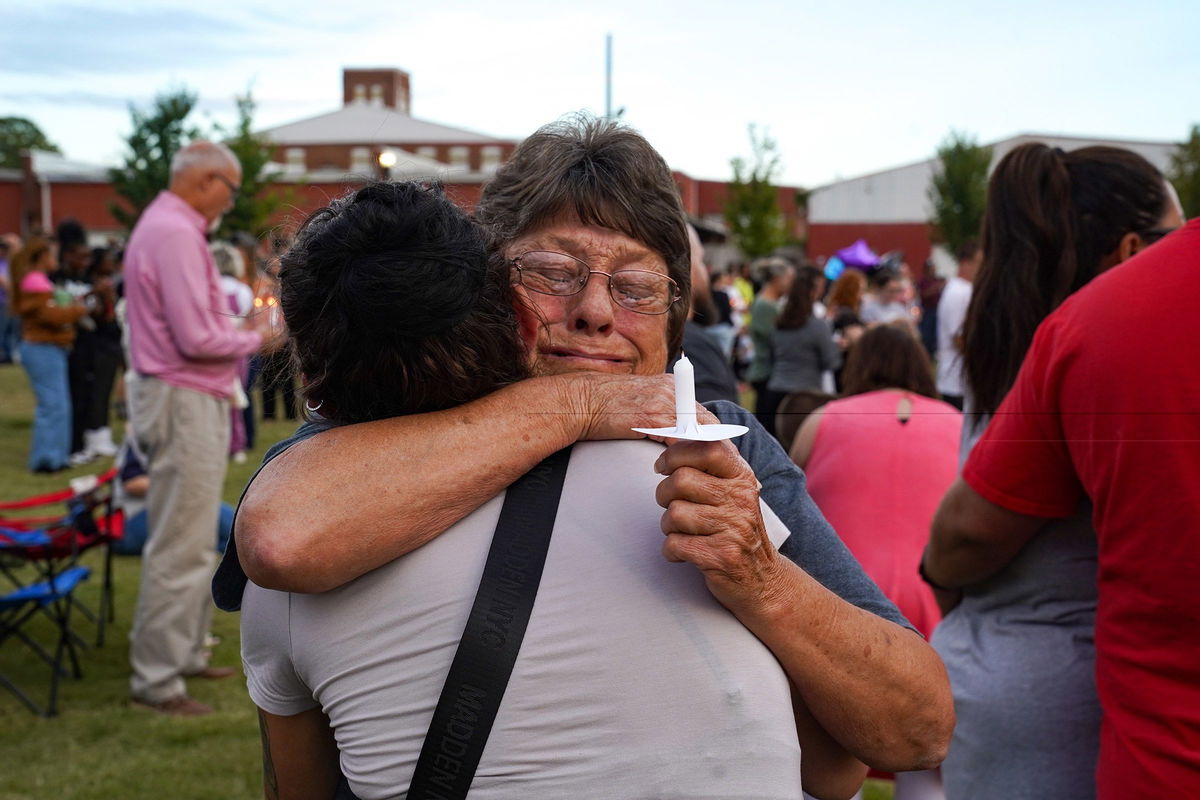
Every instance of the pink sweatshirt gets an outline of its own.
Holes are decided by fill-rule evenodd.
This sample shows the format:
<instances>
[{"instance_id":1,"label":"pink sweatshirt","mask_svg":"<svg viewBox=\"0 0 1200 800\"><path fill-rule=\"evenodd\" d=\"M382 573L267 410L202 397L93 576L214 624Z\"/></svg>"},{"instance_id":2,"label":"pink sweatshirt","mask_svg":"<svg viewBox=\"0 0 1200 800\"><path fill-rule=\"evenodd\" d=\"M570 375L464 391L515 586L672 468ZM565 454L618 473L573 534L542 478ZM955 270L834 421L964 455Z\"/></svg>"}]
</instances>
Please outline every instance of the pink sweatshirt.
<instances>
[{"instance_id":1,"label":"pink sweatshirt","mask_svg":"<svg viewBox=\"0 0 1200 800\"><path fill-rule=\"evenodd\" d=\"M164 190L144 211L131 234L124 260L125 290L132 365L138 373L153 376L173 385L224 398L229 397L238 358L258 350L262 337L256 332L236 330L205 238L206 220L177 195Z\"/></svg>"}]
</instances>

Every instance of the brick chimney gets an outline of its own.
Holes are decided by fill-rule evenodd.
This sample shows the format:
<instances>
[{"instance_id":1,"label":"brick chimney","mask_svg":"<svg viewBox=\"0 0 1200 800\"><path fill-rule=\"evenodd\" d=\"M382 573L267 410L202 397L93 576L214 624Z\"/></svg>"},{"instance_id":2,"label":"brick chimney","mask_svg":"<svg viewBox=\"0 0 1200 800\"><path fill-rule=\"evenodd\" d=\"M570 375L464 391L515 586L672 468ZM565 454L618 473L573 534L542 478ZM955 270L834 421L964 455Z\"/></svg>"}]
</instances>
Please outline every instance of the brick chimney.
<instances>
[{"instance_id":1,"label":"brick chimney","mask_svg":"<svg viewBox=\"0 0 1200 800\"><path fill-rule=\"evenodd\" d=\"M343 68L344 105L360 104L387 107L406 114L410 114L410 75L402 70L391 68Z\"/></svg>"}]
</instances>

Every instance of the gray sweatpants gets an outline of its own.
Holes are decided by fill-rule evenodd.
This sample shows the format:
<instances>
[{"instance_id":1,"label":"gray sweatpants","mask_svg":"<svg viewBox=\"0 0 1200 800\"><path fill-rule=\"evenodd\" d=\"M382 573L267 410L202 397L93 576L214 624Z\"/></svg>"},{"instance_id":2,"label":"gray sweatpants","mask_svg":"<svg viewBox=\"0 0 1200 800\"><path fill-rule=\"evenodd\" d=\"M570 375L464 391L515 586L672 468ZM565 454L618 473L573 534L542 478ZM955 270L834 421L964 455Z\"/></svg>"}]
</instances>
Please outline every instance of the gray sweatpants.
<instances>
[{"instance_id":1,"label":"gray sweatpants","mask_svg":"<svg viewBox=\"0 0 1200 800\"><path fill-rule=\"evenodd\" d=\"M136 442L145 457L150 482L147 500L149 535L143 554L141 581L131 638L131 695L155 703L187 692L183 676L206 668L208 656L204 643L213 607L209 587L216 560L213 542L226 467L230 432L229 402L204 393L177 387L149 376L137 376L129 381L132 426Z\"/></svg>"}]
</instances>

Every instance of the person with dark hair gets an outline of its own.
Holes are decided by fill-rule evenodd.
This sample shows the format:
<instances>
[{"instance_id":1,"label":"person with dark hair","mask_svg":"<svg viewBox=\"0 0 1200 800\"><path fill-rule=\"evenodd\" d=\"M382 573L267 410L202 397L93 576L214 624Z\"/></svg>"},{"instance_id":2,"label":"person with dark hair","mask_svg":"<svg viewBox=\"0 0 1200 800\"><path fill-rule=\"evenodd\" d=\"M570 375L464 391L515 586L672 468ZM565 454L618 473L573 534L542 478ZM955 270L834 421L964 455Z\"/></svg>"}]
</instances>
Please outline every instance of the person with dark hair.
<instances>
[{"instance_id":1,"label":"person with dark hair","mask_svg":"<svg viewBox=\"0 0 1200 800\"><path fill-rule=\"evenodd\" d=\"M1093 797L1097 789L1122 785L1103 762L1097 783L1097 753L1142 751L1114 685L1130 680L1130 667L1095 658L1102 636L1138 636L1128 628L1142 625L1109 618L1107 632L1097 626L1097 537L1091 521L1106 522L1112 509L1090 506L1096 492L1093 480L1086 495L1063 488L1054 504L1032 504L1026 481L1045 474L1047 462L1086 446L1095 460L1085 474L1108 470L1115 459L1094 450L1091 422L1095 404L1085 396L1095 391L1106 408L1136 408L1149 397L1161 405L1176 387L1158 393L1149 382L1138 382L1135 394L1090 386L1060 407L1073 413L1060 417L1056 399L1045 406L1067 433L1053 444L1054 457L1016 442L1030 440L1006 423L990 438L990 446L973 448L983 432L1002 422L996 412L1017 378L1039 323L1081 286L1145 248L1182 222L1178 202L1161 173L1136 153L1113 147L1087 147L1068 153L1035 142L1015 148L1001 160L990 178L982 238L983 262L976 279L964 327L963 366L966 377L964 451L972 454L963 474L950 489L935 519L923 569L932 586L946 589L943 606L952 607L932 638L951 675L960 720L943 770L948 798L998 798ZM1137 606L1128 583L1099 576L1114 608ZM1075 337L1108 342L1107 319L1086 317L1095 327L1071 326ZM1009 444L1036 456L1021 464L992 458ZM1115 376L1131 382L1136 371L1121 372L1125 344L1113 349ZM1163 350L1163 338L1141 348L1136 360ZM1165 793L1127 789L1110 797L1147 797ZM1101 743L1101 704L1106 728L1122 731ZM1146 501L1136 515L1151 514L1161 501ZM1065 485L1049 478L1036 495ZM1130 341L1141 341L1145 330L1127 329ZM1108 684L1098 701L1097 674ZM1160 475L1165 459L1145 473ZM1014 490L999 496L993 488L1004 485ZM1007 474L983 468L1002 463ZM1140 292L1129 292L1124 299L1134 303ZM1123 435L1101 437L1104 442L1120 441Z\"/></svg>"},{"instance_id":2,"label":"person with dark hair","mask_svg":"<svg viewBox=\"0 0 1200 800\"><path fill-rule=\"evenodd\" d=\"M775 406L770 401L767 385L773 370L771 340L780 311L795 279L796 269L792 263L782 258L772 258L755 263L753 270L763 284L750 307L748 329L753 351L751 361L744 376L755 392L755 415L759 423L768 431L773 431Z\"/></svg>"},{"instance_id":3,"label":"person with dark hair","mask_svg":"<svg viewBox=\"0 0 1200 800\"><path fill-rule=\"evenodd\" d=\"M733 403L738 401L738 383L729 361L728 353L723 350L721 342L711 328L702 327L696 320L696 303L708 297L708 271L703 259L704 249L694 228L689 224L688 230L691 253L691 276L693 304L684 328L682 347L689 360L693 364L695 379L695 394L697 402L704 403L716 400L723 400Z\"/></svg>"},{"instance_id":4,"label":"person with dark hair","mask_svg":"<svg viewBox=\"0 0 1200 800\"><path fill-rule=\"evenodd\" d=\"M790 450L791 459L806 472L810 495L865 570L924 636L930 637L941 616L931 589L920 580L918 568L932 519L940 501L956 476L958 444L962 428L962 413L937 398L932 365L924 347L907 321L873 326L850 348L844 373L845 395L812 412L802 425ZM896 774L896 800L927 797L941 785L935 771Z\"/></svg>"},{"instance_id":5,"label":"person with dark hair","mask_svg":"<svg viewBox=\"0 0 1200 800\"><path fill-rule=\"evenodd\" d=\"M95 248L91 252L83 278L92 287L87 298L94 327L86 336L90 341L90 366L87 371L85 388L80 392L86 404L79 418L83 433L83 454L88 459L116 456L118 449L113 440L110 424L110 405L117 374L124 360L122 345L122 330L116 314L117 295L115 283L116 264L113 252L107 248Z\"/></svg>"},{"instance_id":6,"label":"person with dark hair","mask_svg":"<svg viewBox=\"0 0 1200 800\"><path fill-rule=\"evenodd\" d=\"M71 447L70 463L75 466L90 462L97 456L88 452L85 443L85 417L90 408L93 382L93 365L95 354L95 321L90 313L78 320L75 339L68 357L68 373L72 404ZM86 238L86 231L78 221L69 219L63 221L57 228L59 268L50 275L53 283L91 311L95 306L92 283L87 279L87 269L91 254ZM115 450L106 455L115 455Z\"/></svg>"},{"instance_id":7,"label":"person with dark hair","mask_svg":"<svg viewBox=\"0 0 1200 800\"><path fill-rule=\"evenodd\" d=\"M868 325L892 322L902 319L909 320L910 316L905 300L905 278L897 268L890 266L881 266L873 271L869 278L870 290L864 298L860 306L859 315L863 323Z\"/></svg>"},{"instance_id":8,"label":"person with dark hair","mask_svg":"<svg viewBox=\"0 0 1200 800\"><path fill-rule=\"evenodd\" d=\"M14 318L9 311L9 301L11 289L10 258L13 252L11 244L6 237L0 236L0 364L8 364L13 362L16 351L16 343Z\"/></svg>"},{"instance_id":9,"label":"person with dark hair","mask_svg":"<svg viewBox=\"0 0 1200 800\"><path fill-rule=\"evenodd\" d=\"M962 329L971 297L972 283L982 260L982 252L977 240L971 239L960 246L956 255L958 266L957 274L947 281L936 307L937 333L937 386L943 400L962 411L964 394L962 368Z\"/></svg>"},{"instance_id":10,"label":"person with dark hair","mask_svg":"<svg viewBox=\"0 0 1200 800\"><path fill-rule=\"evenodd\" d=\"M759 401L756 414L764 416L770 423L763 426L776 435L775 414L786 395L804 391L821 391L823 372L836 370L841 364L841 354L834 342L829 322L813 315L813 304L819 297L824 278L817 268L805 265L797 273L769 341L772 370L763 394Z\"/></svg>"},{"instance_id":11,"label":"person with dark hair","mask_svg":"<svg viewBox=\"0 0 1200 800\"><path fill-rule=\"evenodd\" d=\"M798 747L787 676L769 651L705 590L699 573L679 570L658 554L659 509L653 498L658 479L650 469L625 469L630 464L649 466L662 447L646 441L578 444L572 451L535 608L470 790L548 797L586 796L602 785L605 795L642 798L669 784L673 793L800 798L801 747L805 779L815 791L852 793L865 771L847 756L828 766L802 722ZM435 188L401 183L370 185L312 215L280 264L281 303L307 396L323 417L307 425L304 436L342 425L444 410L527 377L528 364L522 338L535 339L532 326L519 327L508 263L488 254L485 233ZM410 785L428 724L458 644L501 509L491 501L428 545L330 593L306 596L246 586L242 611L242 646L250 694L260 709L265 755L281 795L331 796L342 764L350 790L361 796L395 795ZM667 311L674 296L646 294L648 277L622 284L624 303L649 315ZM534 273L533 259L524 262L523 288L556 278L554 272ZM774 536L787 535L780 522L767 518ZM722 663L720 680L712 680L712 660Z\"/></svg>"},{"instance_id":12,"label":"person with dark hair","mask_svg":"<svg viewBox=\"0 0 1200 800\"><path fill-rule=\"evenodd\" d=\"M222 608L235 608L241 599L241 564L259 585L282 590L325 591L432 540L548 455L579 439L635 438L632 427L672 424L675 414L671 381L663 372L680 345L688 303L690 255L683 212L670 169L642 136L613 121L582 119L547 126L525 140L484 191L476 210L517 285L519 317L533 336L534 376L447 411L341 426L306 442L287 441L288 458L270 462L248 488L213 592ZM708 406L722 421L750 425L751 432L734 443L679 442L663 452L655 468L667 477L658 488L667 557L702 567L709 591L774 653L796 688L798 702L847 752L881 769L908 769L936 764L953 722L947 687L934 654L865 575L812 505L799 471L745 410L719 401ZM777 549L765 540L760 495L792 533ZM331 475L342 476L332 496L315 497L311 490Z\"/></svg>"},{"instance_id":13,"label":"person with dark hair","mask_svg":"<svg viewBox=\"0 0 1200 800\"><path fill-rule=\"evenodd\" d=\"M938 398L929 357L907 322L897 322L872 327L850 348L845 369L843 399L833 401L808 415L792 446L790 456L806 473L813 499L867 572L927 638L941 617L930 589L919 580L917 568L936 506L955 477L963 415Z\"/></svg>"},{"instance_id":14,"label":"person with dark hair","mask_svg":"<svg viewBox=\"0 0 1200 800\"><path fill-rule=\"evenodd\" d=\"M35 473L54 473L68 468L71 428L71 403L67 367L68 352L75 338L75 323L88 312L64 292L56 291L48 275L54 268L54 252L51 242L36 237L31 239L14 256L11 267L12 282L10 302L14 314L20 318L22 327L19 349L21 364L28 376L36 398L36 403L28 468Z\"/></svg>"}]
</instances>

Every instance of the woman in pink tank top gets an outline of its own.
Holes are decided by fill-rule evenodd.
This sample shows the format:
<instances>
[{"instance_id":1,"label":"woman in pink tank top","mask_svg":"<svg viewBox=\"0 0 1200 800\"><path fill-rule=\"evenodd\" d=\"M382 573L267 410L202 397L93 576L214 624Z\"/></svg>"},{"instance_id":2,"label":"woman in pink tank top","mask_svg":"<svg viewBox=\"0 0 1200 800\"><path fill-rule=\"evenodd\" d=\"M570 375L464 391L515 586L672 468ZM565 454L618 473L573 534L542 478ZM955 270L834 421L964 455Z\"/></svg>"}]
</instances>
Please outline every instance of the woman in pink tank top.
<instances>
[{"instance_id":1,"label":"woman in pink tank top","mask_svg":"<svg viewBox=\"0 0 1200 800\"><path fill-rule=\"evenodd\" d=\"M805 419L791 450L791 458L806 471L810 495L865 570L916 627L928 638L941 616L930 589L918 576L918 567L936 507L956 476L962 414L937 397L930 360L908 326L881 325L868 330L850 351L844 375L846 398L828 403Z\"/></svg>"}]
</instances>

